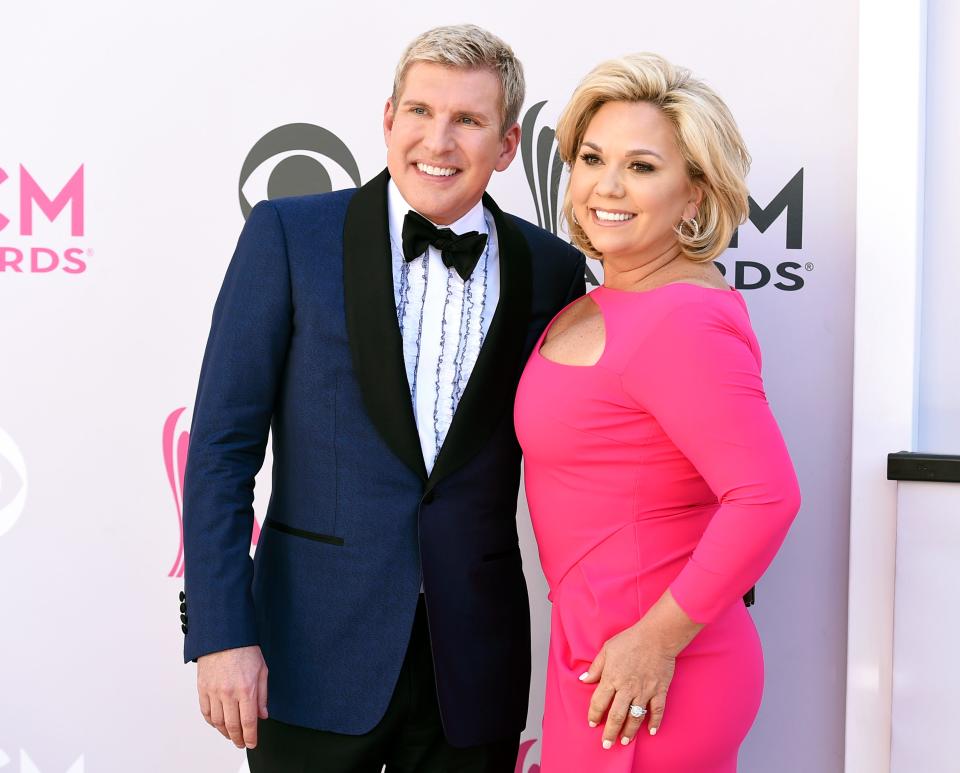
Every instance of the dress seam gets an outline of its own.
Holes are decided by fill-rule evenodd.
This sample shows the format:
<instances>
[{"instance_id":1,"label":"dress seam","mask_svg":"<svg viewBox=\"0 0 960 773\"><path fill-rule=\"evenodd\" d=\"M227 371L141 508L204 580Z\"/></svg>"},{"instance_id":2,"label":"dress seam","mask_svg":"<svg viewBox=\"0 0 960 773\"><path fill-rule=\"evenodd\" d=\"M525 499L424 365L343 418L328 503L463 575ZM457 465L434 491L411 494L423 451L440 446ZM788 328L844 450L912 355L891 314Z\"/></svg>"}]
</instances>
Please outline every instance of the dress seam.
<instances>
[{"instance_id":1,"label":"dress seam","mask_svg":"<svg viewBox=\"0 0 960 773\"><path fill-rule=\"evenodd\" d=\"M626 523L620 524L617 528L605 535L581 554L568 566L555 583L549 585L550 594L553 594L554 590L558 589L565 579L574 568L578 567L584 559L592 552L625 529L637 526L635 521L631 521Z\"/></svg>"},{"instance_id":2,"label":"dress seam","mask_svg":"<svg viewBox=\"0 0 960 773\"><path fill-rule=\"evenodd\" d=\"M634 478L632 509L633 520L634 540L637 564L634 581L636 590L638 615L638 620L640 611L646 609L642 587L641 578L641 573L644 566L643 553L638 531L639 517L639 500L640 478L636 474Z\"/></svg>"},{"instance_id":3,"label":"dress seam","mask_svg":"<svg viewBox=\"0 0 960 773\"><path fill-rule=\"evenodd\" d=\"M568 429L582 435L586 435L590 437L599 438L622 447L631 448L636 448L636 442L627 442L610 437L593 430L589 430L574 426L565 421L552 412L550 412L551 419L562 425Z\"/></svg>"}]
</instances>

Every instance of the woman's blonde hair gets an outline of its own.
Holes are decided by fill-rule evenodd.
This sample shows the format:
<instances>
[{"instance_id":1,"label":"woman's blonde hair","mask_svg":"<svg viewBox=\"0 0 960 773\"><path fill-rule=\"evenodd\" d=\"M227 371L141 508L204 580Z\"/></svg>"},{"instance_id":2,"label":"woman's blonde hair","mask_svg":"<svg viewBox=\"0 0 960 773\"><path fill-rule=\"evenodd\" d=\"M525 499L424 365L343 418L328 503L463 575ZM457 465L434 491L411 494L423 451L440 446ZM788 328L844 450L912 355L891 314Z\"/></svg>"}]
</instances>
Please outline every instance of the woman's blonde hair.
<instances>
[{"instance_id":1,"label":"woman's blonde hair","mask_svg":"<svg viewBox=\"0 0 960 773\"><path fill-rule=\"evenodd\" d=\"M748 193L745 181L751 160L729 108L714 91L684 68L677 67L655 53L639 53L607 61L597 66L579 84L559 119L556 132L560 156L570 167L575 163L586 129L599 109L608 102L647 102L657 106L674 127L678 146L686 162L688 175L704 192L696 219L700 232L692 236L689 226L676 230L684 256L697 262L707 262L717 257L728 245L736 228L744 222L749 212ZM563 204L563 212L574 244L593 258L601 257L575 219L568 185Z\"/></svg>"}]
</instances>

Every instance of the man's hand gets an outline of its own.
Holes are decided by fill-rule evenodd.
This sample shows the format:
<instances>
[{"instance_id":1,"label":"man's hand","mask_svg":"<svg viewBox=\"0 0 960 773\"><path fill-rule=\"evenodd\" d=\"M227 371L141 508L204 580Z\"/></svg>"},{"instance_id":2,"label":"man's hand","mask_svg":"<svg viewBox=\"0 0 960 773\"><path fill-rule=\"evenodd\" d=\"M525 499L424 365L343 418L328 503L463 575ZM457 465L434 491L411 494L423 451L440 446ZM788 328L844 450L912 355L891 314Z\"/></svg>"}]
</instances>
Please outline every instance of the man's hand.
<instances>
[{"instance_id":1,"label":"man's hand","mask_svg":"<svg viewBox=\"0 0 960 773\"><path fill-rule=\"evenodd\" d=\"M247 646L204 655L198 659L197 679L199 700L202 713L207 722L216 728L239 748L254 748L257 743L257 717L267 719L267 668L259 646Z\"/></svg>"}]
</instances>

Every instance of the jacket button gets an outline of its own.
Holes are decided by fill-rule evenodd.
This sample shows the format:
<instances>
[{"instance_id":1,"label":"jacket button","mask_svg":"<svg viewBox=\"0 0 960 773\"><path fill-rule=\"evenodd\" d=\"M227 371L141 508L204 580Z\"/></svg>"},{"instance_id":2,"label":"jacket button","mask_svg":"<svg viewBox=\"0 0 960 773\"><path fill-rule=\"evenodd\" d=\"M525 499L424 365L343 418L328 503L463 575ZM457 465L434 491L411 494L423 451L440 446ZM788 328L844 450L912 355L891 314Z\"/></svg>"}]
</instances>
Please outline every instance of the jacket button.
<instances>
[{"instance_id":1,"label":"jacket button","mask_svg":"<svg viewBox=\"0 0 960 773\"><path fill-rule=\"evenodd\" d=\"M185 613L187 611L187 607L186 603L181 603L179 608L181 613Z\"/></svg>"},{"instance_id":2,"label":"jacket button","mask_svg":"<svg viewBox=\"0 0 960 773\"><path fill-rule=\"evenodd\" d=\"M179 598L180 602L184 602L186 598L184 590L179 593Z\"/></svg>"},{"instance_id":3,"label":"jacket button","mask_svg":"<svg viewBox=\"0 0 960 773\"><path fill-rule=\"evenodd\" d=\"M424 504L429 504L433 502L435 498L435 493L433 489L429 490L424 496L422 500Z\"/></svg>"},{"instance_id":4,"label":"jacket button","mask_svg":"<svg viewBox=\"0 0 960 773\"><path fill-rule=\"evenodd\" d=\"M180 617L182 623L185 624L188 622L188 616L185 614L181 614Z\"/></svg>"},{"instance_id":5,"label":"jacket button","mask_svg":"<svg viewBox=\"0 0 960 773\"><path fill-rule=\"evenodd\" d=\"M181 629L183 633L183 634L187 634L188 628L186 624L182 624Z\"/></svg>"}]
</instances>

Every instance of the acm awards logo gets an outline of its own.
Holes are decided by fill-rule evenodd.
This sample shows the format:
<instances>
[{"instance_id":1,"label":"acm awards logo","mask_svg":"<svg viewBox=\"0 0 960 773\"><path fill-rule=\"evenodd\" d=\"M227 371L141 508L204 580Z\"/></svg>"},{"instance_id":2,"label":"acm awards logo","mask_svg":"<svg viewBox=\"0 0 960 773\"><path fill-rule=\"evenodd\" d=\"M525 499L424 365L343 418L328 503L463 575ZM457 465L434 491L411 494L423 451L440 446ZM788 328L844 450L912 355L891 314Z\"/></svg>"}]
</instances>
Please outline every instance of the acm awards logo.
<instances>
[{"instance_id":1,"label":"acm awards logo","mask_svg":"<svg viewBox=\"0 0 960 773\"><path fill-rule=\"evenodd\" d=\"M557 147L554 129L547 125L535 132L537 120L546 100L533 105L522 118L521 156L540 227L562 237L560 230L561 178L566 172ZM760 233L764 233L781 215L786 214L786 250L802 250L803 210L803 171L802 167L766 206L760 205L753 197L749 197L749 221ZM775 279L773 286L779 290L790 291L800 290L806 284L802 272L813 270L813 264L790 261L779 262L773 269L764 262L753 260L735 260L733 264L733 284L737 290L757 289L765 286ZM731 259L726 253L716 264L725 276ZM595 286L599 283L588 262L586 279L588 283ZM739 235L737 230L730 241L729 249L738 249Z\"/></svg>"},{"instance_id":2,"label":"acm awards logo","mask_svg":"<svg viewBox=\"0 0 960 773\"><path fill-rule=\"evenodd\" d=\"M0 429L0 537L10 531L23 513L27 494L27 471L23 455L15 442L7 433Z\"/></svg>"},{"instance_id":3,"label":"acm awards logo","mask_svg":"<svg viewBox=\"0 0 960 773\"><path fill-rule=\"evenodd\" d=\"M168 483L174 501L179 531L179 544L175 559L168 573L167 577L182 578L184 573L183 504L183 485L189 445L189 432L183 419L186 408L182 407L170 413L164 423L162 431L162 455ZM255 548L259 539L261 525L254 519L251 548Z\"/></svg>"},{"instance_id":4,"label":"acm awards logo","mask_svg":"<svg viewBox=\"0 0 960 773\"><path fill-rule=\"evenodd\" d=\"M538 742L536 738L524 741L520 745L518 752L518 756L514 773L540 773L540 765L532 762L528 766L527 758L533 746Z\"/></svg>"},{"instance_id":5,"label":"acm awards logo","mask_svg":"<svg viewBox=\"0 0 960 773\"><path fill-rule=\"evenodd\" d=\"M521 122L521 157L526 177L536 212L538 226L564 239L560 229L561 183L565 170L557 145L555 130L549 126L544 126L535 134L537 118L548 101L541 101L532 106L525 114ZM588 260L586 267L586 280L589 285L596 286L600 284Z\"/></svg>"},{"instance_id":6,"label":"acm awards logo","mask_svg":"<svg viewBox=\"0 0 960 773\"><path fill-rule=\"evenodd\" d=\"M19 757L19 773L43 773L34 762L26 750L20 748ZM64 773L84 773L85 769L84 756L81 754L70 766ZM10 757L0 748L0 770L4 770L12 761ZM46 773L51 773L48 767Z\"/></svg>"},{"instance_id":7,"label":"acm awards logo","mask_svg":"<svg viewBox=\"0 0 960 773\"><path fill-rule=\"evenodd\" d=\"M13 176L0 167L0 274L50 274L58 271L70 275L85 273L87 266L87 258L93 255L93 249L79 246L73 239L85 236L85 206L84 165L80 165L58 191L57 180L44 179L45 188L21 163ZM64 236L68 230L71 240L67 241ZM41 236L35 232L41 228Z\"/></svg>"}]
</instances>

